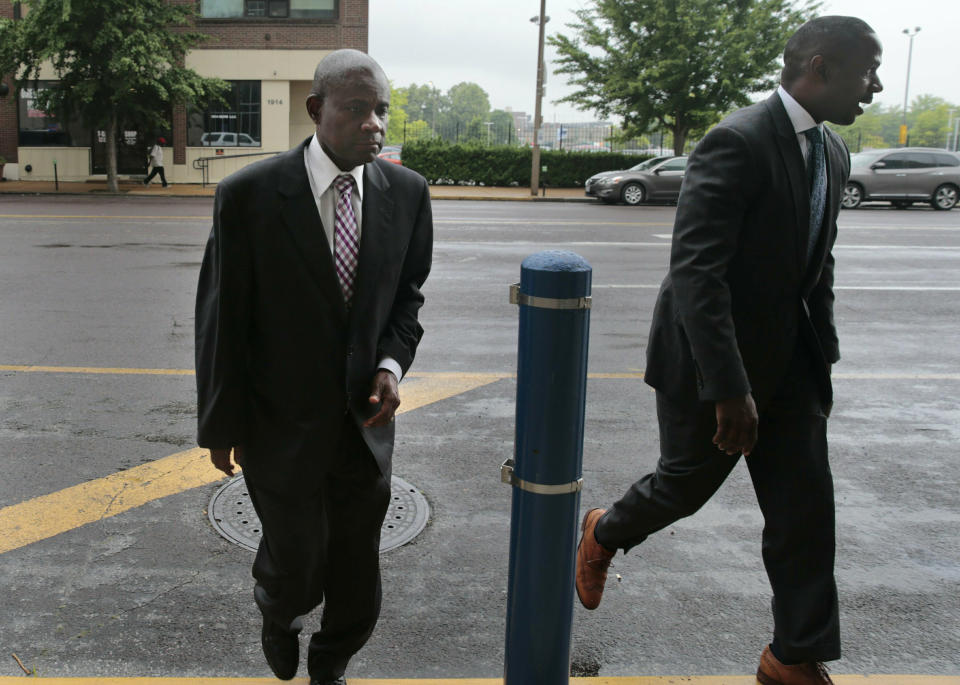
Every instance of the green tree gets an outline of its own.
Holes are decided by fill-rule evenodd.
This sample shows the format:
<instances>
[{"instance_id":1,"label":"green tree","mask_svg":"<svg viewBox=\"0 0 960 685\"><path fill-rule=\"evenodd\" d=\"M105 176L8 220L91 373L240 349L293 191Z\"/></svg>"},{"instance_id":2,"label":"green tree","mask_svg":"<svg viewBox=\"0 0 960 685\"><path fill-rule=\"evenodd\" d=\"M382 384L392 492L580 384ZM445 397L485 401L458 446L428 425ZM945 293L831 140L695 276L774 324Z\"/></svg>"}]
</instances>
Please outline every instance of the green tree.
<instances>
[{"instance_id":1,"label":"green tree","mask_svg":"<svg viewBox=\"0 0 960 685\"><path fill-rule=\"evenodd\" d=\"M89 126L106 131L108 189L117 193L117 137L120 124L135 126L139 130L153 130L170 127L171 104L190 103L201 106L219 98L229 86L220 79L205 78L184 66L186 51L208 37L192 29L192 20L196 13L194 4L175 4L160 0L22 0L28 10L20 21L0 25L0 37L14 40L13 47L0 51L0 58L14 62L0 65L0 73L16 70L16 84L18 88L38 79L43 65L49 61L59 80L58 87L37 91L38 106L49 111L76 114Z\"/></svg>"},{"instance_id":2,"label":"green tree","mask_svg":"<svg viewBox=\"0 0 960 685\"><path fill-rule=\"evenodd\" d=\"M450 88L447 94L448 107L441 117L443 128L451 138L456 137L454 131L458 131L462 139L471 138L478 140L482 138L480 131L483 127L482 123L490 111L490 107L488 95L478 84L470 82L461 82Z\"/></svg>"},{"instance_id":3,"label":"green tree","mask_svg":"<svg viewBox=\"0 0 960 685\"><path fill-rule=\"evenodd\" d=\"M704 131L719 120L721 113L749 103L749 94L774 88L779 58L788 37L817 9L818 3L805 0L798 7L788 0L593 0L575 13L580 21L568 25L573 34L551 36L548 42L558 50L560 68L555 71L569 76L568 82L577 89L561 101L598 113L601 117L622 116L626 136L640 135L662 127L672 132L675 154L682 154L688 134Z\"/></svg>"},{"instance_id":4,"label":"green tree","mask_svg":"<svg viewBox=\"0 0 960 685\"><path fill-rule=\"evenodd\" d=\"M912 103L911 110L908 114L908 131L910 146L944 147L949 127L950 111L955 107L942 98L929 95L919 95Z\"/></svg>"},{"instance_id":5,"label":"green tree","mask_svg":"<svg viewBox=\"0 0 960 685\"><path fill-rule=\"evenodd\" d=\"M431 129L435 130L437 126L442 120L442 114L449 110L449 100L443 95L441 91L432 85L426 84L419 86L414 83L406 88L408 99L407 113L412 121L420 120L428 123Z\"/></svg>"},{"instance_id":6,"label":"green tree","mask_svg":"<svg viewBox=\"0 0 960 685\"><path fill-rule=\"evenodd\" d=\"M903 105L893 105L885 106L880 103L874 103L850 126L833 126L832 128L842 135L853 153L862 150L895 147L899 146L900 127L903 122ZM944 147L949 129L950 112L952 109L960 112L960 108L939 97L925 94L916 97L907 112L908 142L913 146Z\"/></svg>"},{"instance_id":7,"label":"green tree","mask_svg":"<svg viewBox=\"0 0 960 685\"><path fill-rule=\"evenodd\" d=\"M407 112L408 102L408 88L395 88L391 82L391 94L389 114L386 138L386 144L396 145L403 142L404 131L409 119Z\"/></svg>"},{"instance_id":8,"label":"green tree","mask_svg":"<svg viewBox=\"0 0 960 685\"><path fill-rule=\"evenodd\" d=\"M487 120L492 122L492 128L493 142L497 144L518 144L518 138L514 126L514 120L511 114L503 110L498 109L491 112Z\"/></svg>"}]
</instances>

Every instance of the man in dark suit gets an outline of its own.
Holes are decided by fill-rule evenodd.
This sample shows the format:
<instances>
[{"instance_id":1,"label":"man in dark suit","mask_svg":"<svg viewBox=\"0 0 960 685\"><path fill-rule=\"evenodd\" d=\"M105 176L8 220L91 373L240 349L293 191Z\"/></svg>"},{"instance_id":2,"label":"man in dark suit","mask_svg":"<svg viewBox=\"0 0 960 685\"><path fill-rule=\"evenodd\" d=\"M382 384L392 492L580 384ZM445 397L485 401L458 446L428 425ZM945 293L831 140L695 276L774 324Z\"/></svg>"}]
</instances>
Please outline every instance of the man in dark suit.
<instances>
[{"instance_id":1,"label":"man in dark suit","mask_svg":"<svg viewBox=\"0 0 960 685\"><path fill-rule=\"evenodd\" d=\"M882 86L876 74L882 49L871 28L857 18L827 16L806 22L787 43L780 89L766 100L735 112L707 134L690 157L676 215L669 273L662 285L654 312L647 351L646 382L656 389L661 455L655 471L637 481L609 510L593 509L585 515L577 562L577 592L590 610L599 604L608 566L617 549L629 550L652 533L697 510L714 494L743 453L764 518L763 559L773 590L774 639L761 656L758 678L765 684L830 683L821 662L840 658L840 644L834 566L834 498L827 453L826 422L832 403L830 368L840 358L833 316L834 245L840 201L849 171L849 154L842 139L821 123L850 124Z\"/></svg>"},{"instance_id":2,"label":"man in dark suit","mask_svg":"<svg viewBox=\"0 0 960 685\"><path fill-rule=\"evenodd\" d=\"M376 158L384 141L390 98L389 84L379 65L362 52L341 49L319 63L306 105L317 133L289 152L249 166L221 182L217 188L214 222L201 269L196 308L196 357L200 446L209 447L214 466L232 475L231 453L240 466L262 525L262 540L253 565L255 600L263 615L262 644L266 659L278 679L293 679L298 667L301 617L323 602L321 628L309 640L308 665L312 685L342 684L348 660L370 637L380 611L379 538L389 499L395 411L399 404L398 381L411 365L422 333L417 314L424 300L421 289L431 266L432 222L428 185L419 174Z\"/></svg>"}]
</instances>

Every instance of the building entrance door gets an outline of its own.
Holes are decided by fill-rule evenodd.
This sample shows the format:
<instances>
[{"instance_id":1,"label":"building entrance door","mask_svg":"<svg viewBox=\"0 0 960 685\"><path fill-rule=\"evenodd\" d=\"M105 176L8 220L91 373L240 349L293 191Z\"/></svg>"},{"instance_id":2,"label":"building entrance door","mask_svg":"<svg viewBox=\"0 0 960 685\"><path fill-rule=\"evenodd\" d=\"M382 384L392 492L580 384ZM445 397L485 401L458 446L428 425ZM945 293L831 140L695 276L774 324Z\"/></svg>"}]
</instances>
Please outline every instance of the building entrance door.
<instances>
[{"instance_id":1,"label":"building entrance door","mask_svg":"<svg viewBox=\"0 0 960 685\"><path fill-rule=\"evenodd\" d=\"M117 174L146 174L146 163L148 152L144 135L137 131L123 129L117 143ZM106 131L94 131L92 145L92 174L107 174L106 137Z\"/></svg>"}]
</instances>

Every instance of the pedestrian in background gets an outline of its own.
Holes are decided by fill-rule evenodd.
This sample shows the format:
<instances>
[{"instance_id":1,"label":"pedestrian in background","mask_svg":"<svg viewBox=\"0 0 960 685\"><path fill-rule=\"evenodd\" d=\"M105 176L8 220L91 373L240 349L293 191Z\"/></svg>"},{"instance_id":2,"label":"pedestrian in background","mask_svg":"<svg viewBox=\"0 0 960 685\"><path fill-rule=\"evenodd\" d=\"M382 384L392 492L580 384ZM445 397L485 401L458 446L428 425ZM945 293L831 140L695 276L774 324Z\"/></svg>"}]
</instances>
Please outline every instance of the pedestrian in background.
<instances>
[{"instance_id":1,"label":"pedestrian in background","mask_svg":"<svg viewBox=\"0 0 960 685\"><path fill-rule=\"evenodd\" d=\"M764 519L762 556L773 591L773 640L763 651L756 677L765 685L801 685L832 682L821 662L840 658L838 603L834 572L835 536L833 483L828 460L826 423L832 404L831 367L840 358L833 313L834 247L840 203L850 167L849 153L842 139L822 123L851 124L882 87L877 74L882 50L874 31L854 17L826 16L808 21L787 41L780 87L768 99L731 114L705 136L690 158L678 203L669 268L654 309L647 351L646 382L656 389L661 455L655 471L638 480L610 509L590 509L584 518L577 558L576 588L581 601L589 610L599 606L610 561L618 549L629 550L654 532L698 510L718 489L743 454Z\"/></svg>"},{"instance_id":2,"label":"pedestrian in background","mask_svg":"<svg viewBox=\"0 0 960 685\"><path fill-rule=\"evenodd\" d=\"M301 618L323 602L321 626L309 642L308 667L312 685L342 685L348 661L370 638L380 611L379 540L391 493L391 467L399 381L411 365L422 333L417 314L424 301L421 289L431 267L432 219L428 183L415 172L379 159L387 124L391 88L381 67L366 54L353 50L338 50L325 57L317 67L306 106L317 132L293 150L247 167L223 180L217 187L213 226L201 269L196 308L196 360L200 446L210 448L213 465L232 475L231 453L242 469L250 496L262 524L262 538L253 566L254 598L263 616L261 643L268 664L279 679L292 679L298 670Z\"/></svg>"},{"instance_id":3,"label":"pedestrian in background","mask_svg":"<svg viewBox=\"0 0 960 685\"><path fill-rule=\"evenodd\" d=\"M165 177L163 163L163 154L162 145L166 145L166 140L162 137L158 137L152 147L148 156L148 166L152 165L152 170L142 183L146 186L158 173L162 183L162 187L166 188L168 184Z\"/></svg>"}]
</instances>

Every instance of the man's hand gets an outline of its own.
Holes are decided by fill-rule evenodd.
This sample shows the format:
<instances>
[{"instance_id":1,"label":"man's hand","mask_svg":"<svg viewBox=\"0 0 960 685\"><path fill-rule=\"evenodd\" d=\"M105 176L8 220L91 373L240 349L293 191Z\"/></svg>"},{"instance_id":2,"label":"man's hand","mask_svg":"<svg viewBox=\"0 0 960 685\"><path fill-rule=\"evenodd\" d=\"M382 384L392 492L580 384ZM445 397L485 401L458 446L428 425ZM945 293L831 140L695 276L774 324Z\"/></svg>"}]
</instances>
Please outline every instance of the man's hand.
<instances>
[{"instance_id":1,"label":"man's hand","mask_svg":"<svg viewBox=\"0 0 960 685\"><path fill-rule=\"evenodd\" d=\"M370 396L368 400L371 405L381 404L380 410L363 424L366 427L376 427L385 425L393 421L396 410L400 404L397 377L391 372L381 368L374 377Z\"/></svg>"},{"instance_id":2,"label":"man's hand","mask_svg":"<svg viewBox=\"0 0 960 685\"><path fill-rule=\"evenodd\" d=\"M716 402L717 430L712 442L729 455L740 453L748 457L758 439L758 416L755 403L750 393L744 396Z\"/></svg>"},{"instance_id":3,"label":"man's hand","mask_svg":"<svg viewBox=\"0 0 960 685\"><path fill-rule=\"evenodd\" d=\"M238 446L233 448L211 448L210 453L211 461L215 468L222 471L228 476L234 475L234 463L231 463L231 449L233 452L234 458L236 463L241 463L243 456L243 448Z\"/></svg>"}]
</instances>

